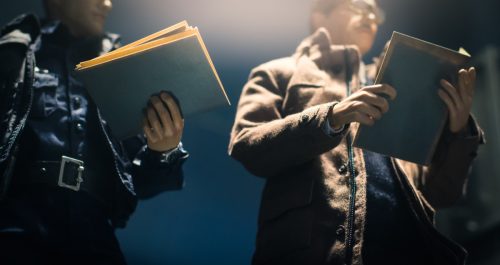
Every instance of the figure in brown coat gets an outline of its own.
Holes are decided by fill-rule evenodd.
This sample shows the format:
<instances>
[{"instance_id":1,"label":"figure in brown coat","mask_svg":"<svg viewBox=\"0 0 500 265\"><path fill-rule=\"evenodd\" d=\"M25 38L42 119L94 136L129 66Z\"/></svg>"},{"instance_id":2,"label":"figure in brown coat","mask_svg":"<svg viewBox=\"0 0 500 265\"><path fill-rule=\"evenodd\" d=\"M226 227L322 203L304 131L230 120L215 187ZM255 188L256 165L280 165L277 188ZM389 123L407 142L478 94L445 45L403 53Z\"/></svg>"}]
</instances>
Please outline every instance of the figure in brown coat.
<instances>
[{"instance_id":1,"label":"figure in brown coat","mask_svg":"<svg viewBox=\"0 0 500 265\"><path fill-rule=\"evenodd\" d=\"M352 137L360 124L370 126L379 120L390 108L391 101L397 97L397 89L385 84L369 85L376 72L376 65L365 65L360 59L372 46L378 27L383 19L382 13L374 0L316 0L313 5L311 17L312 34L303 41L292 56L271 61L255 68L241 94L229 147L229 154L240 162L253 174L267 179L262 196L253 264L464 264L466 256L465 250L439 233L433 225L435 210L450 206L463 195L464 185L478 146L483 140L481 130L470 115L475 79L475 68L459 70L459 83L453 84L443 79L438 95L449 109L449 120L430 166L422 166L352 147Z\"/></svg>"}]
</instances>

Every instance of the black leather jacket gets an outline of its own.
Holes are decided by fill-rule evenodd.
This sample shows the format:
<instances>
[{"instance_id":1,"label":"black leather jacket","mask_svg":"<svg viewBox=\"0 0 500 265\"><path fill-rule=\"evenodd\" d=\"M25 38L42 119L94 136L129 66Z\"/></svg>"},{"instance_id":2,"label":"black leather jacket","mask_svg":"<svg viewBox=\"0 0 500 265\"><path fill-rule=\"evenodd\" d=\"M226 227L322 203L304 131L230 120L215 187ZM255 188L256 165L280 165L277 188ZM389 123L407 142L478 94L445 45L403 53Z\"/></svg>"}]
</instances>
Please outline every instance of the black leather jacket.
<instances>
[{"instance_id":1,"label":"black leather jacket","mask_svg":"<svg viewBox=\"0 0 500 265\"><path fill-rule=\"evenodd\" d=\"M34 15L22 15L3 28L0 37L0 183L0 199L8 194L9 188L16 176L15 169L26 163L37 160L57 160L61 154L93 162L97 170L103 174L110 172L118 178L113 198L111 218L115 226L123 227L131 213L135 210L138 198L148 198L167 190L181 189L183 185L182 165L189 155L181 147L167 154L160 153L149 150L142 134L122 142L115 139L83 86L74 75L72 71L76 60L86 60L107 52L118 47L118 35L106 34L100 38L84 42L73 40L77 45L67 45L71 34L65 34L63 26L58 22L45 23L42 27ZM78 109L69 106L75 103L71 99L77 99ZM76 52L78 57L72 59ZM50 45L43 45L50 41ZM59 147L56 142L61 143Z\"/></svg>"}]
</instances>

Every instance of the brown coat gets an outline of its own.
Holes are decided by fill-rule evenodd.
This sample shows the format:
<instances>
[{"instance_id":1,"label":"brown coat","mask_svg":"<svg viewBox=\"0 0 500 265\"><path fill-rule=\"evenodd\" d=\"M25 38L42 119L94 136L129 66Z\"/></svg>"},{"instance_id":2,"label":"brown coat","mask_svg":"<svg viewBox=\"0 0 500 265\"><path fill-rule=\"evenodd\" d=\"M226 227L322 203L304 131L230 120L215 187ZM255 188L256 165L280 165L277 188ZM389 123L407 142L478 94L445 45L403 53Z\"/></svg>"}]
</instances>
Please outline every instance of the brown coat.
<instances>
[{"instance_id":1,"label":"brown coat","mask_svg":"<svg viewBox=\"0 0 500 265\"><path fill-rule=\"evenodd\" d=\"M346 95L344 64L349 63L356 74L360 64L359 52L355 47L332 46L326 30L320 29L301 44L293 56L272 61L255 68L243 90L239 103L229 147L229 154L240 162L252 173L266 179L260 210L254 264L344 264L346 248L346 232L349 201L349 174L341 167L348 161L345 134L333 138L325 134L323 127L334 102L342 100ZM468 171L482 137L481 131L471 119L474 136L454 136L448 133L441 141L431 167L424 167L392 158L393 166L421 231L428 239L436 264L463 264L466 255L464 250L439 234L433 225L434 209L452 205L463 193ZM362 264L361 254L366 210L366 173L362 150L354 148L357 187L354 232L353 264ZM344 49L349 53L350 62L344 62ZM352 133L357 129L353 123L348 133Z\"/></svg>"}]
</instances>

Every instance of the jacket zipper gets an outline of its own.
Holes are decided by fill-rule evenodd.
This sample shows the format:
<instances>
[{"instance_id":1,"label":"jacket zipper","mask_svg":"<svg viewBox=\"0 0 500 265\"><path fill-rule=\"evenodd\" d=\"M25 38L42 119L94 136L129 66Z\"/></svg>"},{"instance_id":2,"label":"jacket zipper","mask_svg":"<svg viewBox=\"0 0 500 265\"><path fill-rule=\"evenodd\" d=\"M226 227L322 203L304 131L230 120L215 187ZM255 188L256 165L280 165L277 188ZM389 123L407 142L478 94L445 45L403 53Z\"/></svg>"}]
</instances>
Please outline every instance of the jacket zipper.
<instances>
[{"instance_id":1,"label":"jacket zipper","mask_svg":"<svg viewBox=\"0 0 500 265\"><path fill-rule=\"evenodd\" d=\"M103 120L100 111L96 105L96 109L100 127L102 132L105 137L111 151L112 151L113 155L113 159L115 167L115 169L122 182L124 178L123 177L118 165L117 157L119 157L118 153L113 145L113 144L110 137L109 136L103 123ZM103 53L106 53L112 51L114 46L116 45L116 40L110 40L112 44L112 48L108 50L104 50ZM135 195L135 194L132 190L131 192Z\"/></svg>"},{"instance_id":2,"label":"jacket zipper","mask_svg":"<svg viewBox=\"0 0 500 265\"><path fill-rule=\"evenodd\" d=\"M123 177L118 165L117 157L119 157L118 153L113 145L112 141L107 132L103 123L103 120L100 111L96 105L97 114L100 126L101 129L104 135L113 154L113 158L116 171L121 180L119 181L123 181ZM116 44L117 39L115 39L109 38L109 39L112 44L112 45L111 49L107 50L103 50L103 53L107 53L115 49L113 48ZM132 190L131 192L135 195L135 194Z\"/></svg>"},{"instance_id":3,"label":"jacket zipper","mask_svg":"<svg viewBox=\"0 0 500 265\"><path fill-rule=\"evenodd\" d=\"M117 160L118 154L111 141L109 136L106 131L106 130L102 121L102 118L99 109L97 109L97 114L100 126L102 132L105 137L109 147L113 154L113 158L116 171L121 180L123 177L118 166L118 162Z\"/></svg>"},{"instance_id":4,"label":"jacket zipper","mask_svg":"<svg viewBox=\"0 0 500 265\"><path fill-rule=\"evenodd\" d=\"M354 242L354 225L355 217L356 193L357 187L355 178L356 174L354 166L354 155L352 143L352 138L349 132L346 137L348 153L348 164L350 177L349 178L350 193L349 202L349 209L347 223L346 248L346 253L345 257L346 261L346 264L351 264L352 262ZM346 97L351 96L351 84L353 72L349 63L350 61L348 52L346 47L344 53L345 70L346 72L345 76L346 88Z\"/></svg>"},{"instance_id":5,"label":"jacket zipper","mask_svg":"<svg viewBox=\"0 0 500 265\"><path fill-rule=\"evenodd\" d=\"M355 210L356 198L355 198L357 187L355 177L356 177L355 173L354 162L354 155L352 143L352 139L350 134L347 135L348 154L349 158L348 163L350 177L349 180L350 189L349 208L347 224L346 252L346 263L351 265L353 253L354 239L354 232Z\"/></svg>"}]
</instances>

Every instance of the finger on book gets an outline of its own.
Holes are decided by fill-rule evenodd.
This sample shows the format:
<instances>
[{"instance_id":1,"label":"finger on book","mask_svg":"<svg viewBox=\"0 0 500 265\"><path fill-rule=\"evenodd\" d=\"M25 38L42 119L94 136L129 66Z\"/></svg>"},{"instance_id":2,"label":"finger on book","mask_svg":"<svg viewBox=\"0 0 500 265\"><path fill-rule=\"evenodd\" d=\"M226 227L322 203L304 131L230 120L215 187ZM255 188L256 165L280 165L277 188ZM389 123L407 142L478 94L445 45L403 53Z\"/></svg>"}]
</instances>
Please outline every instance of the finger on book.
<instances>
[{"instance_id":1,"label":"finger on book","mask_svg":"<svg viewBox=\"0 0 500 265\"><path fill-rule=\"evenodd\" d=\"M182 115L179 106L171 95L167 93L162 93L161 98L162 96L162 99L167 105L171 115L172 115L172 119L175 126L178 130L182 129L183 127Z\"/></svg>"},{"instance_id":2,"label":"finger on book","mask_svg":"<svg viewBox=\"0 0 500 265\"><path fill-rule=\"evenodd\" d=\"M143 130L145 134L147 139L152 142L154 143L155 142L158 140L154 134L153 135L153 130L146 117L144 117L143 120Z\"/></svg>"},{"instance_id":3,"label":"finger on book","mask_svg":"<svg viewBox=\"0 0 500 265\"><path fill-rule=\"evenodd\" d=\"M156 111L161 122L162 128L163 126L163 132L162 130L163 135L169 137L173 135L174 134L172 118L168 108L162 102L159 97L155 96L151 97L151 101Z\"/></svg>"},{"instance_id":4,"label":"finger on book","mask_svg":"<svg viewBox=\"0 0 500 265\"><path fill-rule=\"evenodd\" d=\"M386 95L392 100L393 100L397 97L397 93L396 89L391 86L387 84L378 84L376 85L375 85L364 87L364 89L374 93L377 94L382 94Z\"/></svg>"},{"instance_id":5,"label":"finger on book","mask_svg":"<svg viewBox=\"0 0 500 265\"><path fill-rule=\"evenodd\" d=\"M442 79L441 82L441 84L445 92L447 93L451 100L453 104L456 108L460 108L462 100L460 97L459 92L458 92L456 87L446 80Z\"/></svg>"},{"instance_id":6,"label":"finger on book","mask_svg":"<svg viewBox=\"0 0 500 265\"><path fill-rule=\"evenodd\" d=\"M150 125L151 125L153 135L160 139L162 138L161 135L163 135L163 130L162 128L156 112L152 107L149 107L147 113L148 120Z\"/></svg>"}]
</instances>

